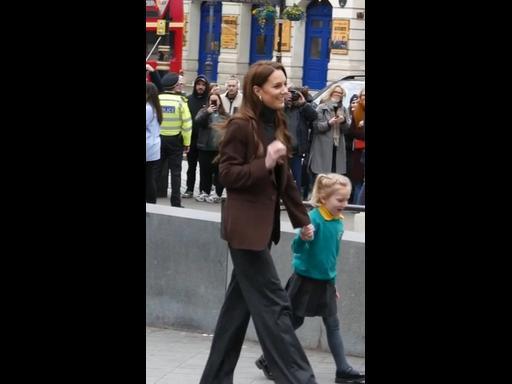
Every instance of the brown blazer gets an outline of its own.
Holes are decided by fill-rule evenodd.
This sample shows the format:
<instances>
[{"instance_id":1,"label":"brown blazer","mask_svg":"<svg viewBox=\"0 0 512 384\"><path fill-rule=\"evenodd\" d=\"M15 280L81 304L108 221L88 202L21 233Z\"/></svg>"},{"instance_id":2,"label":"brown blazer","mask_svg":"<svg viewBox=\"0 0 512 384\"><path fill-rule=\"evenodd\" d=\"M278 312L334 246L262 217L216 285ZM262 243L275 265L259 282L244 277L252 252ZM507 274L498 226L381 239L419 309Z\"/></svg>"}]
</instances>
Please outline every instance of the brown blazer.
<instances>
[{"instance_id":1,"label":"brown blazer","mask_svg":"<svg viewBox=\"0 0 512 384\"><path fill-rule=\"evenodd\" d=\"M261 125L256 129L256 133L264 146L264 155L257 157L257 145L252 128L249 121L239 118L234 118L229 124L220 148L219 174L221 183L227 190L228 197L222 209L222 229L223 237L234 249L261 250L267 248L271 240L277 245L280 235L279 197L283 200L293 227L297 228L310 224L310 220L302 201L287 162L281 165L277 165L271 172L265 168L266 147L269 143L264 134Z\"/></svg>"}]
</instances>

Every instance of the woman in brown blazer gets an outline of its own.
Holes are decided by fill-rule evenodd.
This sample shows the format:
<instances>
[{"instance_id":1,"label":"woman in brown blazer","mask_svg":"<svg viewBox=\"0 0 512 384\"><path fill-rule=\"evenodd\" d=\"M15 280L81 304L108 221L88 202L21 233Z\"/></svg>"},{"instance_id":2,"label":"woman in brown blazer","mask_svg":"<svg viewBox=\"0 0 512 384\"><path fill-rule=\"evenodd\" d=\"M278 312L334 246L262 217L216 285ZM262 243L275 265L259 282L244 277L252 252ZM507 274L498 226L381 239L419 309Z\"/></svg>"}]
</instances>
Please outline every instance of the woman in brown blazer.
<instances>
[{"instance_id":1,"label":"woman in brown blazer","mask_svg":"<svg viewBox=\"0 0 512 384\"><path fill-rule=\"evenodd\" d=\"M296 336L291 321L291 310L288 297L282 286L269 251L271 242L278 243L280 232L279 200L283 201L294 228L301 228L301 236L305 239L312 239L313 231L308 215L288 167L287 155L291 153L291 141L283 111L285 96L288 92L286 71L281 64L269 61L259 61L251 66L244 79L242 104L238 113L231 117L223 128L223 137L219 149L219 166L220 180L227 190L227 199L223 207L223 237L228 243L233 264L233 272L219 316L208 360L199 384L232 384L234 371L241 349L249 321L251 316L261 345L277 384L317 384L313 372L301 345Z\"/></svg>"}]
</instances>

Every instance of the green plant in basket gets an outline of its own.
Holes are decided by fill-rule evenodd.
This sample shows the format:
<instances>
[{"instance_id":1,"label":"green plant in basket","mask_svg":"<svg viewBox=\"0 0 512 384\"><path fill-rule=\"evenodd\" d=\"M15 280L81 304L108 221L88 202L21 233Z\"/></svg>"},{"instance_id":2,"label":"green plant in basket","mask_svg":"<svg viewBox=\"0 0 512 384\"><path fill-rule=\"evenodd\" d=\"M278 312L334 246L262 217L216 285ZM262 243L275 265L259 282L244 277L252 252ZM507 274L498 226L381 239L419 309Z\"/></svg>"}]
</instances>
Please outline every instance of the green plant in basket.
<instances>
[{"instance_id":1,"label":"green plant in basket","mask_svg":"<svg viewBox=\"0 0 512 384\"><path fill-rule=\"evenodd\" d=\"M275 8L271 5L266 5L253 9L252 13L258 20L258 22L261 28L265 28L264 27L267 21L271 21L272 22L275 18L277 13Z\"/></svg>"},{"instance_id":2,"label":"green plant in basket","mask_svg":"<svg viewBox=\"0 0 512 384\"><path fill-rule=\"evenodd\" d=\"M283 13L283 17L286 19L293 21L298 21L303 19L305 14L303 9L294 3L293 5L286 8L285 9Z\"/></svg>"}]
</instances>

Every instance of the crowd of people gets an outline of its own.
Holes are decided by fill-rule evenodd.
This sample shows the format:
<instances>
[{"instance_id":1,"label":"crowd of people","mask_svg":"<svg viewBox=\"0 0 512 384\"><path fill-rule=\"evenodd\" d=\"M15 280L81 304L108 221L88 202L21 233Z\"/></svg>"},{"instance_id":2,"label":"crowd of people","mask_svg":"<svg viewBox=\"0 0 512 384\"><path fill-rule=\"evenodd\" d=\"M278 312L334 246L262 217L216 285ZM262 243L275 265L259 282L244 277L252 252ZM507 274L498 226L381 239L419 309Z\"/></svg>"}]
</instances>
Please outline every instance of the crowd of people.
<instances>
[{"instance_id":1,"label":"crowd of people","mask_svg":"<svg viewBox=\"0 0 512 384\"><path fill-rule=\"evenodd\" d=\"M344 228L342 212L350 200L356 202L364 193L364 90L354 97L350 106L343 106L342 102L345 92L341 86L333 86L318 106L313 104L307 88L289 87L285 68L278 62L260 61L251 65L243 81L243 93L237 77L232 77L225 83L226 91L221 93L220 87L201 75L195 79L192 94L187 98L180 93L178 73L167 73L162 79L147 65L146 106L146 201L154 204L154 196L165 192L163 182L171 171L171 206L181 207L181 197L216 203L227 196L221 211L221 234L228 244L233 265L233 272L219 316L210 351L200 384L231 383L250 318L254 323L263 354L255 363L267 377L281 384L316 384L315 374L294 331L310 316L322 316L326 328L328 343L336 365L335 383L364 383L365 375L352 368L346 360L337 313L336 267ZM292 225L298 232L291 245L294 271L285 288L281 284L270 252L272 243L277 244L280 238L280 202L284 203ZM191 173L187 173L187 190L180 195L181 162L185 152ZM196 166L199 161L199 195L194 196ZM302 200L310 195L314 209L308 213ZM148 176L148 168L157 176ZM160 142L156 133L159 124ZM155 150L160 144L160 156Z\"/></svg>"},{"instance_id":2,"label":"crowd of people","mask_svg":"<svg viewBox=\"0 0 512 384\"><path fill-rule=\"evenodd\" d=\"M218 153L216 127L224 120L236 114L242 104L243 96L238 78L232 75L225 83L223 93L219 84L211 84L203 74L194 79L192 92L188 96L183 93L183 74L168 73L161 79L158 73L150 65L146 65L148 81L154 83L160 94L160 99L166 99L160 107L155 107L146 92L146 104L156 113L158 108L163 108L164 120L159 123L161 131L161 157L157 159L146 157L146 168L152 166L157 188L156 197L167 197L169 173L171 171L171 206L181 206L181 198L193 198L199 202L217 203L227 194L218 179L218 169L213 162ZM303 200L309 200L315 178L320 173L332 172L345 175L351 180L353 188L349 204L365 205L365 180L365 90L351 96L347 106L341 104L346 92L340 85L334 85L318 105L314 103L307 87L287 87L284 110L292 146L288 160L295 182ZM158 145L154 142L155 122L151 114L146 120L147 153L149 147ZM186 174L186 190L180 194L181 180L181 161L185 154L188 167ZM175 142L179 138L184 140L183 151L179 151L179 145L169 146L169 141ZM194 194L198 163L199 167L199 194ZM175 127L183 123L184 131L165 129L171 125ZM151 194L145 198L148 203L157 202ZM191 124L190 142L187 127ZM152 184L151 178L146 177L147 183ZM176 136L173 140L168 136ZM203 138L198 144L199 137Z\"/></svg>"}]
</instances>

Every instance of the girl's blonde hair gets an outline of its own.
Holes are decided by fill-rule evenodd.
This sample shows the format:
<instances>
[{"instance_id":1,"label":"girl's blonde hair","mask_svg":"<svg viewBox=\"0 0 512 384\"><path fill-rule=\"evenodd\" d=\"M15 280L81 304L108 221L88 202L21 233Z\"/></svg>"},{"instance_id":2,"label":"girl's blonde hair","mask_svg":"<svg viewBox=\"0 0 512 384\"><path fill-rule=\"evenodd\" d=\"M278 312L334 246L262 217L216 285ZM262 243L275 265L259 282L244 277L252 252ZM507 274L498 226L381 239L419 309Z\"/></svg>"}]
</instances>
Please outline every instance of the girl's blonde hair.
<instances>
[{"instance_id":1,"label":"girl's blonde hair","mask_svg":"<svg viewBox=\"0 0 512 384\"><path fill-rule=\"evenodd\" d=\"M349 196L350 196L352 186L349 178L343 175L332 173L328 174L318 174L315 181L313 188L312 196L310 202L312 205L317 206L321 205L323 201L327 200L335 191L339 187L346 189Z\"/></svg>"}]
</instances>

